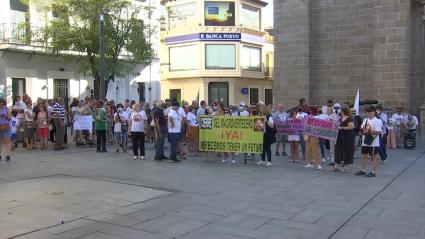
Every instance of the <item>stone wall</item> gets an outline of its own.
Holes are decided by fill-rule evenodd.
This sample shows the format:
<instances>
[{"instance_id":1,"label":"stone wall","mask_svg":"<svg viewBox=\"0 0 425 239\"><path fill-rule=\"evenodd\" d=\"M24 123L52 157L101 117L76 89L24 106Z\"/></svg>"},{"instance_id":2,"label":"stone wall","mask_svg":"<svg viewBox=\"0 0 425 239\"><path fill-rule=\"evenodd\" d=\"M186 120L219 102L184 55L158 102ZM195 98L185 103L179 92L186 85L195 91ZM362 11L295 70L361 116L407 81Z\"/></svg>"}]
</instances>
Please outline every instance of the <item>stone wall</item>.
<instances>
[{"instance_id":1,"label":"stone wall","mask_svg":"<svg viewBox=\"0 0 425 239\"><path fill-rule=\"evenodd\" d=\"M284 102L291 105L296 104L296 99L304 97L312 104L324 104L329 97L338 102L347 101L353 102L358 87L361 92L361 99L377 99L388 108L399 106L404 106L417 112L420 101L424 96L421 86L423 79L423 51L422 46L423 32L419 6L407 0L275 0L275 17L274 22L276 30L275 45L276 70L275 87L275 102Z\"/></svg>"}]
</instances>

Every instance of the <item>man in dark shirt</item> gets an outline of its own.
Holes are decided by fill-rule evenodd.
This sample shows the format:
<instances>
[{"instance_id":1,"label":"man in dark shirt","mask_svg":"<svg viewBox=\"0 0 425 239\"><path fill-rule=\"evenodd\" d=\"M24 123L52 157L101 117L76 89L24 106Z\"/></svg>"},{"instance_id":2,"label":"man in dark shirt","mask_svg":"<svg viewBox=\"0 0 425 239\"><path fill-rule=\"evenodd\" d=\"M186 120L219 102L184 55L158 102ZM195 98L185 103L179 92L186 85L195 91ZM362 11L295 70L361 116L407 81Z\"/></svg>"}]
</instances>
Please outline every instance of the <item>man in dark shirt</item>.
<instances>
[{"instance_id":1,"label":"man in dark shirt","mask_svg":"<svg viewBox=\"0 0 425 239\"><path fill-rule=\"evenodd\" d=\"M162 100L158 100L156 108L155 106L154 114L155 128L155 133L157 137L156 146L156 151L155 160L160 160L167 159L164 154L164 147L165 135L167 127L167 122L165 118L163 110L164 110L165 104Z\"/></svg>"}]
</instances>

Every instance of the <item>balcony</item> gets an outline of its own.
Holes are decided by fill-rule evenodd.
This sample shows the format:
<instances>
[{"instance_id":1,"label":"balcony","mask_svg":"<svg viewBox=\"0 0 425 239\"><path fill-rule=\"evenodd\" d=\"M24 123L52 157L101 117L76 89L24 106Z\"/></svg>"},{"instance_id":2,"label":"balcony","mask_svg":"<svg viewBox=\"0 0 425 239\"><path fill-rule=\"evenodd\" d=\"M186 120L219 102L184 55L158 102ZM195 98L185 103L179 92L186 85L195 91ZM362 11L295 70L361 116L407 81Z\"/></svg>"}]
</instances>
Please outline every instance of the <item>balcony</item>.
<instances>
[{"instance_id":1,"label":"balcony","mask_svg":"<svg viewBox=\"0 0 425 239\"><path fill-rule=\"evenodd\" d=\"M274 67L264 67L264 69L265 77L271 79L273 78L274 71Z\"/></svg>"},{"instance_id":2,"label":"balcony","mask_svg":"<svg viewBox=\"0 0 425 239\"><path fill-rule=\"evenodd\" d=\"M31 39L37 39L42 36L42 32L38 28L31 26L26 26L25 23L0 23L0 44L8 44L10 45L15 44L19 45L38 46L43 46L42 44L34 41Z\"/></svg>"}]
</instances>

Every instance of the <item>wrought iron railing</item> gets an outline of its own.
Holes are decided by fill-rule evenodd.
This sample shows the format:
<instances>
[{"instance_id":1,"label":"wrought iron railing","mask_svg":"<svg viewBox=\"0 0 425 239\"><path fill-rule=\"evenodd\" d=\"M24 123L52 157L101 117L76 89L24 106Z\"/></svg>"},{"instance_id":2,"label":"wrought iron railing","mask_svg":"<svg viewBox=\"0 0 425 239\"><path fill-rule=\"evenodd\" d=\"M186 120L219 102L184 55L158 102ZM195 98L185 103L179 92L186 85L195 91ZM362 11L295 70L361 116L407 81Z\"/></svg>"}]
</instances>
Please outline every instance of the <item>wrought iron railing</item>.
<instances>
[{"instance_id":1,"label":"wrought iron railing","mask_svg":"<svg viewBox=\"0 0 425 239\"><path fill-rule=\"evenodd\" d=\"M42 32L39 27L30 26L24 23L0 23L0 43L10 43L40 46L44 45L38 40L42 38Z\"/></svg>"}]
</instances>

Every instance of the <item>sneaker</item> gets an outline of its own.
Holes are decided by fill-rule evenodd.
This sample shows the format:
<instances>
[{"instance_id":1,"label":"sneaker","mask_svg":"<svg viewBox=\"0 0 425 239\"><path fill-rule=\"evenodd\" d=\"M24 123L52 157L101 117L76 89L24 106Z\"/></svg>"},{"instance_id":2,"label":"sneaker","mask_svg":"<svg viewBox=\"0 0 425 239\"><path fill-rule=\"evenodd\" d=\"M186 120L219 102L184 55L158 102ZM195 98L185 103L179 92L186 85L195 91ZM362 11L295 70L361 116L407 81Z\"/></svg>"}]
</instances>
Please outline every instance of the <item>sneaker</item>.
<instances>
[{"instance_id":1,"label":"sneaker","mask_svg":"<svg viewBox=\"0 0 425 239\"><path fill-rule=\"evenodd\" d=\"M6 161L10 161L11 159L11 158L8 154L5 158Z\"/></svg>"},{"instance_id":2,"label":"sneaker","mask_svg":"<svg viewBox=\"0 0 425 239\"><path fill-rule=\"evenodd\" d=\"M275 156L280 156L279 152L275 152Z\"/></svg>"},{"instance_id":3,"label":"sneaker","mask_svg":"<svg viewBox=\"0 0 425 239\"><path fill-rule=\"evenodd\" d=\"M133 160L137 160L138 156L133 156L132 160L133 158Z\"/></svg>"},{"instance_id":4,"label":"sneaker","mask_svg":"<svg viewBox=\"0 0 425 239\"><path fill-rule=\"evenodd\" d=\"M333 162L331 162L327 165L331 166L335 166L335 163Z\"/></svg>"},{"instance_id":5,"label":"sneaker","mask_svg":"<svg viewBox=\"0 0 425 239\"><path fill-rule=\"evenodd\" d=\"M388 160L386 159L382 161L384 162L382 163L387 164L388 162Z\"/></svg>"},{"instance_id":6,"label":"sneaker","mask_svg":"<svg viewBox=\"0 0 425 239\"><path fill-rule=\"evenodd\" d=\"M321 165L319 165L315 168L318 170L322 170L322 169Z\"/></svg>"},{"instance_id":7,"label":"sneaker","mask_svg":"<svg viewBox=\"0 0 425 239\"><path fill-rule=\"evenodd\" d=\"M145 160L145 156L140 156L141 161L142 160Z\"/></svg>"},{"instance_id":8,"label":"sneaker","mask_svg":"<svg viewBox=\"0 0 425 239\"><path fill-rule=\"evenodd\" d=\"M119 153L119 149L116 149L116 153Z\"/></svg>"},{"instance_id":9,"label":"sneaker","mask_svg":"<svg viewBox=\"0 0 425 239\"><path fill-rule=\"evenodd\" d=\"M222 162L220 163L226 163L226 160L224 159L220 161Z\"/></svg>"},{"instance_id":10,"label":"sneaker","mask_svg":"<svg viewBox=\"0 0 425 239\"><path fill-rule=\"evenodd\" d=\"M377 174L371 171L372 172L370 172L364 176L368 177L375 177L376 175Z\"/></svg>"},{"instance_id":11,"label":"sneaker","mask_svg":"<svg viewBox=\"0 0 425 239\"><path fill-rule=\"evenodd\" d=\"M256 163L258 165L265 165L266 163L267 162L261 160Z\"/></svg>"},{"instance_id":12,"label":"sneaker","mask_svg":"<svg viewBox=\"0 0 425 239\"><path fill-rule=\"evenodd\" d=\"M234 160L232 160L232 163L235 164L237 162Z\"/></svg>"},{"instance_id":13,"label":"sneaker","mask_svg":"<svg viewBox=\"0 0 425 239\"><path fill-rule=\"evenodd\" d=\"M326 163L326 159L324 158L322 158L322 163Z\"/></svg>"},{"instance_id":14,"label":"sneaker","mask_svg":"<svg viewBox=\"0 0 425 239\"><path fill-rule=\"evenodd\" d=\"M270 162L268 162L264 165L267 167L273 166L272 165L272 163Z\"/></svg>"},{"instance_id":15,"label":"sneaker","mask_svg":"<svg viewBox=\"0 0 425 239\"><path fill-rule=\"evenodd\" d=\"M285 157L288 155L286 154L288 153L284 152L283 151L282 156L286 156Z\"/></svg>"},{"instance_id":16,"label":"sneaker","mask_svg":"<svg viewBox=\"0 0 425 239\"><path fill-rule=\"evenodd\" d=\"M361 170L359 171L358 171L354 174L358 176L359 176L367 174L365 173L367 172Z\"/></svg>"},{"instance_id":17,"label":"sneaker","mask_svg":"<svg viewBox=\"0 0 425 239\"><path fill-rule=\"evenodd\" d=\"M330 162L331 158L329 156L326 158L328 162L329 160Z\"/></svg>"},{"instance_id":18,"label":"sneaker","mask_svg":"<svg viewBox=\"0 0 425 239\"><path fill-rule=\"evenodd\" d=\"M304 168L313 168L313 165L309 163L310 164L305 165Z\"/></svg>"}]
</instances>

